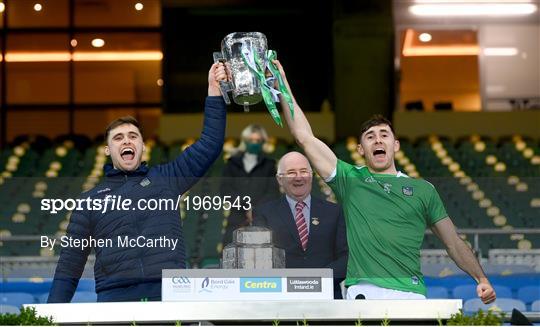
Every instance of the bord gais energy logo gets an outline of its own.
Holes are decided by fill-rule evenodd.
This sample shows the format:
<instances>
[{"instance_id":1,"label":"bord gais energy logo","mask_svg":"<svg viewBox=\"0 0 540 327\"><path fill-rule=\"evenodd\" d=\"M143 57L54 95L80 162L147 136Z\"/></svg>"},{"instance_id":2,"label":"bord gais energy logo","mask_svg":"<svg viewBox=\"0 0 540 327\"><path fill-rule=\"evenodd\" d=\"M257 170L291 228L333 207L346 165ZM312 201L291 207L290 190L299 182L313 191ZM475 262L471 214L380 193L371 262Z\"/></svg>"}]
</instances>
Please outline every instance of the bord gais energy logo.
<instances>
[{"instance_id":1,"label":"bord gais energy logo","mask_svg":"<svg viewBox=\"0 0 540 327\"><path fill-rule=\"evenodd\" d=\"M246 278L240 278L240 292L282 292L282 285L281 278L277 277L271 278L273 277L256 277L250 278L244 277Z\"/></svg>"},{"instance_id":2,"label":"bord gais energy logo","mask_svg":"<svg viewBox=\"0 0 540 327\"><path fill-rule=\"evenodd\" d=\"M237 279L231 278L213 278L205 277L198 285L198 293L212 293L217 291L222 292L228 292L232 290L238 290L238 284Z\"/></svg>"}]
</instances>

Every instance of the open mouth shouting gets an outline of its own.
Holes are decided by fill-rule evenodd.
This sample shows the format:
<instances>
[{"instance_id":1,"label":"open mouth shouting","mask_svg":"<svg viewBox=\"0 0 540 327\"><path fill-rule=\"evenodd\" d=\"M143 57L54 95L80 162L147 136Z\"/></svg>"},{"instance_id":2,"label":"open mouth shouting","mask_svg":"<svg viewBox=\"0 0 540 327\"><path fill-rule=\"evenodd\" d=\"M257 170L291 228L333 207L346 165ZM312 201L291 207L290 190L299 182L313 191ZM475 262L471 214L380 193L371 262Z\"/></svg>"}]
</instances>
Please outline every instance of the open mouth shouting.
<instances>
[{"instance_id":1,"label":"open mouth shouting","mask_svg":"<svg viewBox=\"0 0 540 327\"><path fill-rule=\"evenodd\" d=\"M386 157L386 151L382 148L376 148L373 152L373 156L376 161L381 161L385 159Z\"/></svg>"},{"instance_id":2,"label":"open mouth shouting","mask_svg":"<svg viewBox=\"0 0 540 327\"><path fill-rule=\"evenodd\" d=\"M126 147L121 150L121 157L123 161L132 161L135 157L135 151L133 148L129 147Z\"/></svg>"}]
</instances>

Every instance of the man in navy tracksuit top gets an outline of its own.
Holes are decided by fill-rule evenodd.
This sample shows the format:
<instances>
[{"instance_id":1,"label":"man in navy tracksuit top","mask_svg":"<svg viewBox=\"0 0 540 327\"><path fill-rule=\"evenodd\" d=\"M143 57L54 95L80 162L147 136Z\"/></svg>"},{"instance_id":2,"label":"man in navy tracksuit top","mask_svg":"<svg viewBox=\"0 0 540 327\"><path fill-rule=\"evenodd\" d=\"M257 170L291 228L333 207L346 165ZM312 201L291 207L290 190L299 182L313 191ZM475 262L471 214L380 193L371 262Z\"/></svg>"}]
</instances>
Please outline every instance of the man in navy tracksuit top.
<instances>
[{"instance_id":1,"label":"man in navy tracksuit top","mask_svg":"<svg viewBox=\"0 0 540 327\"><path fill-rule=\"evenodd\" d=\"M114 197L131 200L132 204L128 210L113 209L110 202L106 211L86 208L73 211L66 235L74 240L102 239L111 241L94 247L96 258L94 269L98 301L120 301L161 300L161 269L185 268L185 251L180 216L174 207L158 210L142 210L134 205L139 201L170 199L176 202L178 195L187 191L199 178L203 176L222 151L226 119L225 103L222 99L218 81L226 79L224 67L221 63L212 66L209 72L208 96L205 103L204 126L200 139L185 150L172 162L150 168L140 161L145 150L142 136L136 120L130 117L123 117L111 123L107 129L105 153L111 156L112 164L104 167L105 176L104 181L91 190L82 194L81 199L101 200L103 205ZM62 248L48 300L49 303L71 302L91 248L77 245ZM177 241L145 244L144 240L161 240ZM117 242L137 239L141 242L128 244Z\"/></svg>"}]
</instances>

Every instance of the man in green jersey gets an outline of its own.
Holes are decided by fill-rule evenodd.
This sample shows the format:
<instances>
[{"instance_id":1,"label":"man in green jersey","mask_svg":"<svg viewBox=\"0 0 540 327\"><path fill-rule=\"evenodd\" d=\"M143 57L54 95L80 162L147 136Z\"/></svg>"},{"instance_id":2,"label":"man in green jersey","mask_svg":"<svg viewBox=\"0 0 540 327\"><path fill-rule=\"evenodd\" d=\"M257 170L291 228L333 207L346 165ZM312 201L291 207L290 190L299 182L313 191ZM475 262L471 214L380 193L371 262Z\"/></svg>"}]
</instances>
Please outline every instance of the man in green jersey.
<instances>
[{"instance_id":1,"label":"man in green jersey","mask_svg":"<svg viewBox=\"0 0 540 327\"><path fill-rule=\"evenodd\" d=\"M357 151L365 158L366 166L357 167L339 160L327 145L315 137L304 114L293 97L294 109L294 119L292 118L286 101L281 99L281 106L290 130L299 146L303 149L320 176L326 180L335 193L345 212L349 253L346 282L348 299L362 298L371 299L420 299L425 298L426 289L420 267L420 249L426 227L430 227L445 245L448 253L458 266L476 280L478 297L485 303L492 303L496 297L495 291L469 247L459 237L434 186L424 180L411 178L395 169L394 154L401 148L390 122L382 117L376 117L363 124L360 131ZM282 67L279 62L275 61L285 82L290 90Z\"/></svg>"}]
</instances>

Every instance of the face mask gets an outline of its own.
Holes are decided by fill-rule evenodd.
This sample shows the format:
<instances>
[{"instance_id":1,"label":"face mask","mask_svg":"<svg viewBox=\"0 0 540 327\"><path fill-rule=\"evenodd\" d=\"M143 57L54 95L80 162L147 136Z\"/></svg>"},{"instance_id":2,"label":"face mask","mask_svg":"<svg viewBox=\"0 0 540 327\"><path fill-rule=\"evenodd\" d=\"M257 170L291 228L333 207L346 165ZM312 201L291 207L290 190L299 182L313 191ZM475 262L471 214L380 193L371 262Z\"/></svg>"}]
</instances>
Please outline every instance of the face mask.
<instances>
[{"instance_id":1,"label":"face mask","mask_svg":"<svg viewBox=\"0 0 540 327\"><path fill-rule=\"evenodd\" d=\"M255 154L259 154L262 150L263 143L252 143L246 142L246 150L248 153Z\"/></svg>"}]
</instances>

